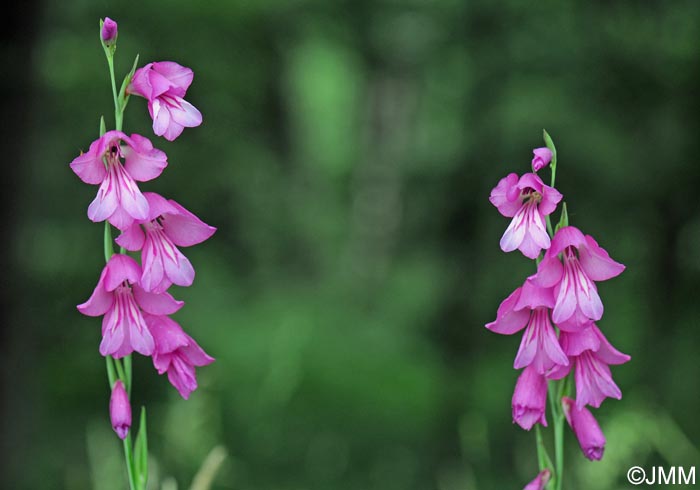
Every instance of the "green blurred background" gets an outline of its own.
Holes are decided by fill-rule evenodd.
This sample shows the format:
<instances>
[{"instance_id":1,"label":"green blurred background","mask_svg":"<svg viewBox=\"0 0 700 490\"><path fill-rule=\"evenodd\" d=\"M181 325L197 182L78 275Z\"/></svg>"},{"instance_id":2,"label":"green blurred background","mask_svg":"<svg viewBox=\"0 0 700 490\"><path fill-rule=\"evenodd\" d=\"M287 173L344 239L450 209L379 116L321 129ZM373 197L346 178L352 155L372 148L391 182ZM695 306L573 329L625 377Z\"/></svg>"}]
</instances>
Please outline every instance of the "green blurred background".
<instances>
[{"instance_id":1,"label":"green blurred background","mask_svg":"<svg viewBox=\"0 0 700 490\"><path fill-rule=\"evenodd\" d=\"M491 189L507 172L525 173L545 126L560 150L557 186L568 202L571 220L628 267L623 275L599 286L607 310L599 326L633 361L612 371L624 394L622 401L608 400L596 414L609 440L601 463L585 461L567 428L567 489L629 489L624 475L631 465L699 465L700 219L700 92L700 5L696 2L504 2L443 0L323 1L306 0L118 2L82 1L27 3L27 13L3 19L5 168L2 357L2 489L124 489L126 484L119 441L110 430L104 360L99 356L100 320L80 316L74 306L89 296L102 268L102 225L89 222L85 211L97 188L80 183L67 164L96 137L101 113L113 125L107 67L98 40L98 19L107 15L120 22L116 67L121 78L138 52L142 61L174 60L196 71L187 98L204 114L204 123L171 143L153 136L143 99L130 101L124 130L144 134L169 155L170 166L158 180L141 186L175 199L219 229L210 241L186 251L198 273L193 288L173 290L188 305L174 316L218 362L198 370L200 387L186 403L144 357L136 357L134 404L148 406L152 489L187 489L209 453L227 454L211 486L215 489L481 490L521 488L536 472L534 437L511 423L510 400L517 375L511 366L520 338L494 335L484 329L500 303L534 268L520 253L502 254L497 243L508 222L487 201Z\"/></svg>"}]
</instances>

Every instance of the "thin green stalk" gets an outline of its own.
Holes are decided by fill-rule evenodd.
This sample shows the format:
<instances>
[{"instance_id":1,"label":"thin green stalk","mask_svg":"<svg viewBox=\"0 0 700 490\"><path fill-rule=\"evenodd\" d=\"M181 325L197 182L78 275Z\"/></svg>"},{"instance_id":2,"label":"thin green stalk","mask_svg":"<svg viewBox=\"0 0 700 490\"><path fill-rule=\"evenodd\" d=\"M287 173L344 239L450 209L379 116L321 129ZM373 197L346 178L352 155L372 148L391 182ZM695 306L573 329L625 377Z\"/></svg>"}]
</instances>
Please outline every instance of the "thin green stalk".
<instances>
[{"instance_id":1,"label":"thin green stalk","mask_svg":"<svg viewBox=\"0 0 700 490\"><path fill-rule=\"evenodd\" d=\"M129 480L130 490L137 490L138 488L135 478L133 464L133 458L131 438L131 434L129 432L126 437L123 441L123 444L128 476Z\"/></svg>"},{"instance_id":2,"label":"thin green stalk","mask_svg":"<svg viewBox=\"0 0 700 490\"><path fill-rule=\"evenodd\" d=\"M550 406L552 414L554 431L555 469L555 490L562 490L563 480L564 446L564 434L563 430L564 414L559 404L560 398L560 388L557 382L551 381L548 386Z\"/></svg>"},{"instance_id":3,"label":"thin green stalk","mask_svg":"<svg viewBox=\"0 0 700 490\"><path fill-rule=\"evenodd\" d=\"M115 126L116 130L121 131L123 123L123 112L120 106L118 97L117 92L115 75L114 71L114 67L113 56L107 54L107 60L109 68L115 111Z\"/></svg>"},{"instance_id":4,"label":"thin green stalk","mask_svg":"<svg viewBox=\"0 0 700 490\"><path fill-rule=\"evenodd\" d=\"M131 393L132 375L132 362L131 353L123 358L123 363L125 374L125 379L126 391L130 398Z\"/></svg>"}]
</instances>

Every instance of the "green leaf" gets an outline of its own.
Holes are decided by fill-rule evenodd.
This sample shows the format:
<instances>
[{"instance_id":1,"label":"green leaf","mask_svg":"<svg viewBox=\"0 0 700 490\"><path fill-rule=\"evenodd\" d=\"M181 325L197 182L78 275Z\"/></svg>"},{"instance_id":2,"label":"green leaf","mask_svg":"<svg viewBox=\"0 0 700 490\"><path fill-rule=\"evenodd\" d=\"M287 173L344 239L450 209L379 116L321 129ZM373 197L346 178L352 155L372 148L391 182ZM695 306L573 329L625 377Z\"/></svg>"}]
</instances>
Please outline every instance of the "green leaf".
<instances>
[{"instance_id":1,"label":"green leaf","mask_svg":"<svg viewBox=\"0 0 700 490\"><path fill-rule=\"evenodd\" d=\"M142 405L140 416L139 429L134 446L134 464L137 483L139 489L145 489L148 478L148 453L147 436L146 413L146 409Z\"/></svg>"},{"instance_id":2,"label":"green leaf","mask_svg":"<svg viewBox=\"0 0 700 490\"><path fill-rule=\"evenodd\" d=\"M556 165L557 155L556 147L555 146L552 139L546 130L543 129L543 136L546 147L552 151L553 157L552 155L552 160L551 165L554 166Z\"/></svg>"},{"instance_id":3,"label":"green leaf","mask_svg":"<svg viewBox=\"0 0 700 490\"><path fill-rule=\"evenodd\" d=\"M100 137L104 135L106 132L106 125L104 120L104 116L101 116L100 119L100 126L99 135Z\"/></svg>"},{"instance_id":4,"label":"green leaf","mask_svg":"<svg viewBox=\"0 0 700 490\"><path fill-rule=\"evenodd\" d=\"M109 383L109 387L110 391L112 390L115 382L117 378L115 373L115 369L113 364L113 360L111 356L106 356L105 359L106 359L106 363Z\"/></svg>"},{"instance_id":5,"label":"green leaf","mask_svg":"<svg viewBox=\"0 0 700 490\"><path fill-rule=\"evenodd\" d=\"M123 112L128 102L130 95L126 94L126 90L128 86L132 79L138 65L140 55L138 53L135 58L134 62L130 71L125 77L121 85L119 93L119 99L122 113Z\"/></svg>"}]
</instances>

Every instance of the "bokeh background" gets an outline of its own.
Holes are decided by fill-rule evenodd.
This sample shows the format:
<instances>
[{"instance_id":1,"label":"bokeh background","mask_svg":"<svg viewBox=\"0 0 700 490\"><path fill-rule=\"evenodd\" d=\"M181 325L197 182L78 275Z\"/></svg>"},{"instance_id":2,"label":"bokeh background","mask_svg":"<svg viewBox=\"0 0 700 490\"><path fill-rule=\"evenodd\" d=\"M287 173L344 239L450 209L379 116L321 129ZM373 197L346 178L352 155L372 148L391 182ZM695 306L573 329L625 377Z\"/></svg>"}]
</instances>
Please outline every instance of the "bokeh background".
<instances>
[{"instance_id":1,"label":"bokeh background","mask_svg":"<svg viewBox=\"0 0 700 490\"><path fill-rule=\"evenodd\" d=\"M123 77L138 52L142 61L174 59L197 73L187 98L202 111L205 123L171 143L152 135L144 101L132 98L125 119L125 131L144 133L169 155L170 165L159 180L141 186L176 199L219 230L210 241L186 251L198 271L194 287L174 291L188 305L174 316L218 362L199 371L200 389L185 403L144 357L136 358L134 404L148 406L152 489L189 489L204 460L226 455L210 486L215 489L480 490L520 488L536 473L534 437L511 423L510 400L517 374L511 367L520 336L502 337L484 330L500 303L534 268L520 253L502 254L497 243L508 222L487 202L490 190L507 172L525 173L544 126L560 150L557 186L566 197L572 221L628 267L623 276L599 285L607 311L599 326L633 361L612 371L624 394L622 401L609 400L595 412L609 440L603 462L587 462L567 428L567 489L628 489L625 474L630 465L699 465L700 217L700 53L700 5L696 2L507 2L440 0L303 0L128 2L93 1L29 2L3 16L3 179L2 465L0 487L11 489L122 489L126 486L120 444L109 426L105 363L98 353L100 320L80 316L74 306L88 297L103 265L101 224L92 224L84 213L97 188L80 183L67 164L97 136L99 115L113 125L107 67L97 38L99 17L109 16L120 22L116 69Z\"/></svg>"}]
</instances>

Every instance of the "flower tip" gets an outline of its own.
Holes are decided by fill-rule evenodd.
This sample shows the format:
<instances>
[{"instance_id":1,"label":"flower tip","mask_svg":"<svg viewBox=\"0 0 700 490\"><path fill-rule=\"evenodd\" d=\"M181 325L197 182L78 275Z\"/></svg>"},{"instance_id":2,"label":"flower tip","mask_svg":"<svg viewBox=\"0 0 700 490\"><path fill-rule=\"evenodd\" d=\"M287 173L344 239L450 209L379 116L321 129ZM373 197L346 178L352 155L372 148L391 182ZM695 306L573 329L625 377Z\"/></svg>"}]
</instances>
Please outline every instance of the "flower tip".
<instances>
[{"instance_id":1,"label":"flower tip","mask_svg":"<svg viewBox=\"0 0 700 490\"><path fill-rule=\"evenodd\" d=\"M117 380L114 384L111 395L109 408L110 414L110 419L113 429L120 439L125 439L128 433L132 420L131 409L127 393L121 380Z\"/></svg>"},{"instance_id":2,"label":"flower tip","mask_svg":"<svg viewBox=\"0 0 700 490\"><path fill-rule=\"evenodd\" d=\"M532 161L532 165L533 171L537 172L541 169L550 164L553 155L551 150L546 147L539 148L533 149L534 156Z\"/></svg>"},{"instance_id":3,"label":"flower tip","mask_svg":"<svg viewBox=\"0 0 700 490\"><path fill-rule=\"evenodd\" d=\"M101 38L104 44L108 47L113 45L116 41L118 33L118 27L117 22L108 17L105 17L101 29Z\"/></svg>"}]
</instances>

